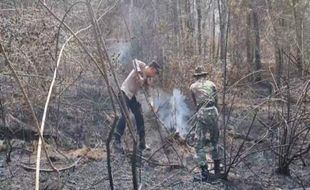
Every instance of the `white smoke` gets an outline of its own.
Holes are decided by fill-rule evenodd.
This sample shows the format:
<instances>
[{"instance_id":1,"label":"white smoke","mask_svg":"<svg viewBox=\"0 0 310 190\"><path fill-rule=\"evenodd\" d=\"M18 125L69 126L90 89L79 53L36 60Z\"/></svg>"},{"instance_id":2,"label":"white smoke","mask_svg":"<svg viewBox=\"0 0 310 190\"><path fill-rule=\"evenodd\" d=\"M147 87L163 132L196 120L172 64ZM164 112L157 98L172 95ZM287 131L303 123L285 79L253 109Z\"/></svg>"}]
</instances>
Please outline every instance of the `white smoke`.
<instances>
[{"instance_id":1,"label":"white smoke","mask_svg":"<svg viewBox=\"0 0 310 190\"><path fill-rule=\"evenodd\" d=\"M165 125L168 129L177 133L184 137L187 133L190 127L189 126L188 119L189 119L191 115L191 111L190 110L185 102L185 97L181 92L179 89L174 89L172 95L168 95L167 93L161 92L159 94L155 99L154 104L156 108L158 111L159 118Z\"/></svg>"}]
</instances>

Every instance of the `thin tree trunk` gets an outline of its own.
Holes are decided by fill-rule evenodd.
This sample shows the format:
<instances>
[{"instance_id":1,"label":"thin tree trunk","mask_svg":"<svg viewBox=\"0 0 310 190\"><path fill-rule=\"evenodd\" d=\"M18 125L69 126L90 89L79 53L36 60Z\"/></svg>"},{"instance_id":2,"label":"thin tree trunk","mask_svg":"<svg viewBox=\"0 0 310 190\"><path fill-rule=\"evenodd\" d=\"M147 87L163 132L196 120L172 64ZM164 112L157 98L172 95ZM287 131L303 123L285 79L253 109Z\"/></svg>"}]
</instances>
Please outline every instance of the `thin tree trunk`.
<instances>
[{"instance_id":1,"label":"thin tree trunk","mask_svg":"<svg viewBox=\"0 0 310 190\"><path fill-rule=\"evenodd\" d=\"M252 42L251 32L252 24L252 12L251 8L248 9L250 9L247 14L247 19L246 36L246 52L247 64L251 66L253 63L253 59Z\"/></svg>"},{"instance_id":2,"label":"thin tree trunk","mask_svg":"<svg viewBox=\"0 0 310 190\"><path fill-rule=\"evenodd\" d=\"M117 115L114 119L114 120L112 124L111 129L108 136L106 143L107 157L107 164L109 180L111 190L114 190L114 186L113 179L111 163L111 156L110 143L112 139L113 134L118 120L119 118Z\"/></svg>"},{"instance_id":3,"label":"thin tree trunk","mask_svg":"<svg viewBox=\"0 0 310 190\"><path fill-rule=\"evenodd\" d=\"M255 67L254 72L255 72L261 69L262 68L260 54L260 39L259 28L258 17L256 11L253 11L253 26L255 34L255 45L254 52L255 56L254 67ZM255 81L260 81L261 79L261 72L257 72L257 74L255 76Z\"/></svg>"},{"instance_id":4,"label":"thin tree trunk","mask_svg":"<svg viewBox=\"0 0 310 190\"><path fill-rule=\"evenodd\" d=\"M275 43L276 53L276 81L278 86L280 87L281 84L281 80L283 71L283 53L284 49L282 44L280 43L278 39L277 38ZM280 22L279 27L284 28L284 19L280 17L279 24ZM273 26L275 27L275 35L280 35L280 34L277 29L277 26Z\"/></svg>"},{"instance_id":5,"label":"thin tree trunk","mask_svg":"<svg viewBox=\"0 0 310 190\"><path fill-rule=\"evenodd\" d=\"M225 57L225 50L224 52L225 46L225 32L226 12L224 4L219 0L218 1L218 8L220 24L220 45L219 43L220 51L220 60L222 60L223 61Z\"/></svg>"},{"instance_id":6,"label":"thin tree trunk","mask_svg":"<svg viewBox=\"0 0 310 190\"><path fill-rule=\"evenodd\" d=\"M199 55L201 55L202 43L201 25L202 16L201 11L201 0L196 0L197 16L197 30L198 28L197 41L198 51Z\"/></svg>"},{"instance_id":7,"label":"thin tree trunk","mask_svg":"<svg viewBox=\"0 0 310 190\"><path fill-rule=\"evenodd\" d=\"M276 80L277 86L280 86L281 84L281 79L282 73L283 67L282 69L283 55L283 49L279 47L277 46L279 45L275 45L275 54L276 70Z\"/></svg>"},{"instance_id":8,"label":"thin tree trunk","mask_svg":"<svg viewBox=\"0 0 310 190\"><path fill-rule=\"evenodd\" d=\"M280 33L278 29L277 18L273 18L271 15L271 12L273 9L271 0L265 0L267 7L267 12L270 22L272 23L273 33L272 37L273 41L274 48L275 64L275 71L276 75L275 77L277 89L280 86L281 82L282 70L283 70L282 66L283 58L283 50L282 46L279 41L279 37ZM279 26L281 25L280 23Z\"/></svg>"},{"instance_id":9,"label":"thin tree trunk","mask_svg":"<svg viewBox=\"0 0 310 190\"><path fill-rule=\"evenodd\" d=\"M131 57L141 59L143 52L142 46L140 42L141 37L142 39L141 32L141 28L142 26L140 22L136 20L138 19L136 11L137 11L136 6L138 5L136 0L132 0L130 1L129 12L129 26L132 36L130 36L131 40L130 39L132 48L131 51Z\"/></svg>"},{"instance_id":10,"label":"thin tree trunk","mask_svg":"<svg viewBox=\"0 0 310 190\"><path fill-rule=\"evenodd\" d=\"M226 140L226 104L225 100L226 92L226 55L225 36L225 21L227 25L228 23L226 22L228 18L226 18L226 8L228 7L225 7L224 3L219 0L217 1L218 5L218 7L220 26L220 45L219 43L220 49L220 60L222 65L223 63L223 71L224 69L223 78L223 88L222 110L223 112L222 117L224 132L223 136L224 152L224 159L223 163L224 165L224 169L225 173L227 171L227 167L226 158L227 157L226 152L227 147ZM228 25L227 28L228 30Z\"/></svg>"},{"instance_id":11,"label":"thin tree trunk","mask_svg":"<svg viewBox=\"0 0 310 190\"><path fill-rule=\"evenodd\" d=\"M113 92L112 88L109 84L109 81L107 75L107 71L105 65L105 59L108 63L110 68L118 89L120 92L120 86L118 85L118 81L113 70L113 68L110 57L109 57L104 41L101 36L101 31L98 25L98 23L94 16L94 13L89 0L87 3L88 10L93 27L94 37L95 37L98 53L103 69L104 73L105 81L108 87L109 96L110 96L112 100L113 110L115 110L115 107L113 101ZM120 107L123 115L125 115L126 121L133 143L133 148L132 163L131 161L132 167L132 173L133 189L136 190L138 189L138 182L137 175L136 162L137 146L137 142L134 136L133 131L133 125L130 119L129 118L129 114L128 110L126 107L121 105L126 105L124 97L122 97L120 101L122 101L122 103L119 102ZM115 126L114 126L110 132L112 134L115 127ZM107 146L109 146L109 141L107 141ZM113 175L109 174L110 178ZM112 179L110 179L111 183ZM113 183L109 185L113 185Z\"/></svg>"},{"instance_id":12,"label":"thin tree trunk","mask_svg":"<svg viewBox=\"0 0 310 190\"><path fill-rule=\"evenodd\" d=\"M303 56L302 33L302 19L301 14L299 10L297 10L298 3L300 3L299 0L292 0L293 6L293 11L295 26L296 39L297 43L296 50L296 59L297 67L299 71L300 74L304 73L303 72Z\"/></svg>"},{"instance_id":13,"label":"thin tree trunk","mask_svg":"<svg viewBox=\"0 0 310 190\"><path fill-rule=\"evenodd\" d=\"M182 1L184 2L184 33L186 42L184 43L188 44L185 46L185 52L186 54L190 54L192 53L193 43L192 39L193 34L193 30L191 20L191 7L190 0L186 0Z\"/></svg>"},{"instance_id":14,"label":"thin tree trunk","mask_svg":"<svg viewBox=\"0 0 310 190\"><path fill-rule=\"evenodd\" d=\"M215 14L214 9L215 9L213 6L212 17L212 46L211 44L212 50L211 48L212 55L211 53L212 57L212 61L215 62L216 62L215 60L216 56L216 52L215 47L216 43L215 45L215 26L216 28L215 23Z\"/></svg>"},{"instance_id":15,"label":"thin tree trunk","mask_svg":"<svg viewBox=\"0 0 310 190\"><path fill-rule=\"evenodd\" d=\"M230 9L231 8L227 7L225 8L229 10L228 11L226 19L226 24L225 39L224 53L224 71L223 90L223 110L224 112L223 116L224 122L223 120L224 127L223 125L224 129L223 135L225 140L224 145L225 146L224 150L225 160L224 158L225 168L225 172L224 179L227 179L229 170L228 172L226 161L226 150L227 146L226 145L227 123L228 117L226 121L226 99L227 83L227 60L228 44L228 40L230 24ZM228 2L227 5L228 6Z\"/></svg>"},{"instance_id":16,"label":"thin tree trunk","mask_svg":"<svg viewBox=\"0 0 310 190\"><path fill-rule=\"evenodd\" d=\"M183 11L182 13L182 7L180 0L175 0L176 2L176 6L177 16L176 14L178 21L178 42L180 49L178 52L179 55L183 55L185 51L184 48L185 50L184 43L184 35L185 31L184 20L183 18L178 16L178 15L182 15Z\"/></svg>"},{"instance_id":17,"label":"thin tree trunk","mask_svg":"<svg viewBox=\"0 0 310 190\"><path fill-rule=\"evenodd\" d=\"M179 14L178 15L179 11L178 12L179 8L179 5L178 0L173 0L172 3L173 13L173 17L175 22L173 22L173 28L175 36L175 47L177 47L178 54L180 51L180 29Z\"/></svg>"}]
</instances>

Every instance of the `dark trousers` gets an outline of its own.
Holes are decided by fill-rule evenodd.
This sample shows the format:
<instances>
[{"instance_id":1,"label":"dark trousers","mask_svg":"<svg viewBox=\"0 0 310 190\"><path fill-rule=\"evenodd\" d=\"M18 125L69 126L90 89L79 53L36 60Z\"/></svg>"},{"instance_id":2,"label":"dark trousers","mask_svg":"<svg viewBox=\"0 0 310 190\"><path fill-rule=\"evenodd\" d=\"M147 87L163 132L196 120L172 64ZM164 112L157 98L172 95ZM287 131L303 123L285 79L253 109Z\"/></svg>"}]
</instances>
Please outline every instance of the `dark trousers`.
<instances>
[{"instance_id":1,"label":"dark trousers","mask_svg":"<svg viewBox=\"0 0 310 190\"><path fill-rule=\"evenodd\" d=\"M121 93L123 94L127 108L131 110L134 115L136 121L137 131L139 135L140 141L145 138L144 120L143 117L142 113L141 104L137 101L135 96L134 96L130 99L127 97L123 91L122 90L120 94L119 92L118 98L124 107L123 103L124 103L122 100ZM116 140L120 140L124 132L126 124L126 120L123 112L122 115L119 120L114 133Z\"/></svg>"}]
</instances>

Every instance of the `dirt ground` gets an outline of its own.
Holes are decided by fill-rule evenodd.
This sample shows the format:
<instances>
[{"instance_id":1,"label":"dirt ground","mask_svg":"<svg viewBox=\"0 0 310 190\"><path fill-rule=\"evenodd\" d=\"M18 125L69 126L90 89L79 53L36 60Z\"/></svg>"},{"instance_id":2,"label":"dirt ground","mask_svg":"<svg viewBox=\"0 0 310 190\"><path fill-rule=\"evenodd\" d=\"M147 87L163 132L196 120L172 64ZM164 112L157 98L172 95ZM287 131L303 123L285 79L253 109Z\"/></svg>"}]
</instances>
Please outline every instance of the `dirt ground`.
<instances>
[{"instance_id":1,"label":"dirt ground","mask_svg":"<svg viewBox=\"0 0 310 190\"><path fill-rule=\"evenodd\" d=\"M233 157L241 143L245 143L241 153L251 152L231 168L228 176L228 180L218 180L211 183L197 182L193 182L193 177L199 175L199 171L196 165L194 153L194 148L184 145L180 139L176 137L168 136L166 129L161 129L161 135L159 133L155 118L149 112L145 112L147 141L151 146L151 151L144 151L141 167L138 168L138 181L142 185L142 189L150 189L148 190L161 189L234 189L238 190L257 189L310 189L310 154L304 156L304 164L301 159L294 161L291 165L291 176L283 176L276 173L277 160L275 156L271 151L267 149L263 151L267 145L265 140L257 144L257 140L266 135L266 131L259 123L255 123L251 132L248 138L244 140L244 135L248 127L251 123L251 117L244 119L240 125L240 118L244 118L248 113L249 108L243 105L236 105L236 109L232 112L227 131L229 137L227 143L231 147L232 157L228 154L227 160L230 161ZM107 159L105 147L105 139L95 136L88 140L96 143L85 146L70 146L79 148L71 148L70 150L59 147L57 152L54 145L48 147L50 156L56 167L63 168L71 165L75 162L74 166L57 174L56 172L42 171L40 177L40 181L41 189L51 190L53 189L74 190L95 189L110 189L107 168ZM0 151L0 189L7 190L21 190L33 189L35 184L35 171L28 168L35 168L35 163L36 153L34 144L25 142L20 140L12 140L13 149L10 162L6 163L6 150ZM124 141L125 150L125 154L116 153L112 152L112 169L115 189L133 189L132 180L130 155L131 144L128 133ZM42 152L41 168L45 169L49 168ZM220 142L220 154L223 154L223 140L221 137ZM210 169L212 169L212 160L207 157L210 162ZM259 117L264 118L263 112ZM224 130L221 127L221 136ZM251 151L248 150L252 147Z\"/></svg>"},{"instance_id":2,"label":"dirt ground","mask_svg":"<svg viewBox=\"0 0 310 190\"><path fill-rule=\"evenodd\" d=\"M195 166L194 156L189 153L193 150L184 151L183 145L174 144L168 147L165 151L169 158L169 162L162 149L155 153L161 146L159 134L149 126L147 131L148 137L148 141L152 147L152 151L143 153L142 167L138 168L138 178L142 185L142 189L229 189L299 189L303 187L310 187L310 180L309 155L307 158L307 167L298 162L293 164L291 177L282 176L275 173L274 163L271 153L267 151L254 154L250 156L231 170L228 180L220 180L210 183L193 182L193 176L200 174ZM110 189L108 178L106 154L104 145L100 145L94 149L87 148L77 149L69 151L61 151L65 156L54 151L50 151L55 161L55 165L61 168L69 165L73 162L79 159L77 165L71 169L60 172L60 175L54 172L41 172L41 189L62 189L66 190L89 189ZM35 153L29 151L29 146L22 145L25 147L15 148L11 156L12 161L8 163L5 162L5 152L1 152L0 159L1 163L0 168L0 189L9 189L13 190L28 189L33 189L34 185L35 174L34 170L26 170L23 165L35 167ZM132 189L132 178L129 151L130 147L127 147L127 154L112 153L112 166L115 189ZM42 168L48 168L45 158L42 161ZM182 160L176 155L177 151ZM130 145L129 139L125 141ZM245 146L251 146L250 142ZM150 120L146 123L152 123ZM151 159L147 159L152 155ZM174 152L173 148L177 149Z\"/></svg>"}]
</instances>

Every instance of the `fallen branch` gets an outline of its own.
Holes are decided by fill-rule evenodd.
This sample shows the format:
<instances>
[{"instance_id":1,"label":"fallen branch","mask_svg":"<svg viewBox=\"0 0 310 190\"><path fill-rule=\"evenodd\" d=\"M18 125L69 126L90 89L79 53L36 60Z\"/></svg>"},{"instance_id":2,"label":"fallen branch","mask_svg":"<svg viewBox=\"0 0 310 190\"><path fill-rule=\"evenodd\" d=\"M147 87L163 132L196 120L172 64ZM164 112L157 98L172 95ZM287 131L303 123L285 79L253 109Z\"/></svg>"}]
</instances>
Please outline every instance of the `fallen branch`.
<instances>
[{"instance_id":1,"label":"fallen branch","mask_svg":"<svg viewBox=\"0 0 310 190\"><path fill-rule=\"evenodd\" d=\"M58 172L68 170L77 166L77 165L81 159L79 159L72 164L66 167L60 168L58 168ZM27 170L37 171L36 170L36 168L34 167L28 166L24 164L20 164L18 165ZM44 168L43 170L41 167L39 171L42 172L55 172L55 170L51 169L46 169Z\"/></svg>"}]
</instances>

